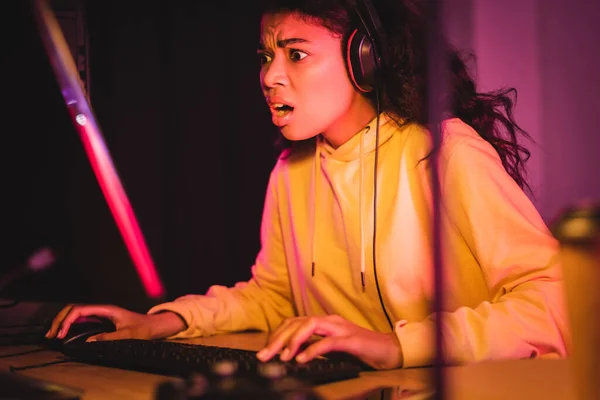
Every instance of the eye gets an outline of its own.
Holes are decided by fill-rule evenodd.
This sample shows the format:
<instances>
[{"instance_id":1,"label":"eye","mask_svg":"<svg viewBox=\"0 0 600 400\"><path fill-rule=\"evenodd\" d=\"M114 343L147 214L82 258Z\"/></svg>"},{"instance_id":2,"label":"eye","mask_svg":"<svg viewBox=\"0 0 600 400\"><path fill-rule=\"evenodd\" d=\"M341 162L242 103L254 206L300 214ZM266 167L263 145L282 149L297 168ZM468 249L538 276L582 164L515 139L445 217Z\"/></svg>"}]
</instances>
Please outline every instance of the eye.
<instances>
[{"instance_id":1,"label":"eye","mask_svg":"<svg viewBox=\"0 0 600 400\"><path fill-rule=\"evenodd\" d=\"M297 62L303 60L306 56L307 58L308 54L302 51L294 49L291 49L290 52L289 56L292 61Z\"/></svg>"},{"instance_id":2,"label":"eye","mask_svg":"<svg viewBox=\"0 0 600 400\"><path fill-rule=\"evenodd\" d=\"M264 65L272 60L272 57L268 54L264 52L260 52L260 51L256 54L258 54L259 62L261 66Z\"/></svg>"}]
</instances>

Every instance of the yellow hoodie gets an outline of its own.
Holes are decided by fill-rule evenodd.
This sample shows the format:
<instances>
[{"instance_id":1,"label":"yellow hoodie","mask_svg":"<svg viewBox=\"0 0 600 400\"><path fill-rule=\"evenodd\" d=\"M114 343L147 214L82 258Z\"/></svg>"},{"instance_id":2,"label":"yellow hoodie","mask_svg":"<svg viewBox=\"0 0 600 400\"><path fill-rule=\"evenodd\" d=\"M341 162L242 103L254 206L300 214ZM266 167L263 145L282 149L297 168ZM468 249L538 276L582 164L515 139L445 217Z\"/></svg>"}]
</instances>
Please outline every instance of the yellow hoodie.
<instances>
[{"instance_id":1,"label":"yellow hoodie","mask_svg":"<svg viewBox=\"0 0 600 400\"><path fill-rule=\"evenodd\" d=\"M365 129L337 149L317 140L316 151L280 158L272 172L267 190L261 232L262 247L252 268L252 278L231 288L213 285L205 295L188 295L152 308L149 313L167 310L177 313L185 319L189 328L172 337L182 338L253 329L274 330L286 317L337 314L362 327L385 332L391 330L380 303L373 269L373 175L376 123L375 118ZM443 138L439 156L439 173L442 199L441 222L444 274L444 345L446 361L451 364L506 358L525 358L539 356L565 356L566 325L561 271L557 259L557 244L529 199L505 171L495 150L469 126L457 118L443 122ZM379 138L376 238L376 273L383 301L403 350L405 367L430 365L435 356L434 335L434 316L431 312L433 294L432 195L427 157L432 144L429 131L416 124L398 125L382 113ZM361 267L365 272L364 288L361 280Z\"/></svg>"}]
</instances>

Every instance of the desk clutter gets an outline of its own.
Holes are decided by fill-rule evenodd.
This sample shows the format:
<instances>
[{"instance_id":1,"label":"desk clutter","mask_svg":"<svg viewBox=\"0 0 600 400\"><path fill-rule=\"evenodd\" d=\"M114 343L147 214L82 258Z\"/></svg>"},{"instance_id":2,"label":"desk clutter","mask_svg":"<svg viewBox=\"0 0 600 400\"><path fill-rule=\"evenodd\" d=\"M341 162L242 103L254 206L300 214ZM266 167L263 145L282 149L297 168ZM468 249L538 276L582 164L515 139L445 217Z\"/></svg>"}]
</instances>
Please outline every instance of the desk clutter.
<instances>
[{"instance_id":1,"label":"desk clutter","mask_svg":"<svg viewBox=\"0 0 600 400\"><path fill-rule=\"evenodd\" d=\"M156 385L153 396L154 400L202 400L225 399L233 400L248 399L281 400L285 399L304 400L317 400L321 399L313 391L310 385L296 378L288 376L269 376L244 374L239 376L234 373L226 373L221 376L213 376L209 379L206 375L194 373L182 381L175 381L167 380ZM21 400L81 400L84 394L81 390L30 377L17 372L0 371L0 399ZM230 366L223 364L220 368L226 370L233 372Z\"/></svg>"},{"instance_id":2,"label":"desk clutter","mask_svg":"<svg viewBox=\"0 0 600 400\"><path fill-rule=\"evenodd\" d=\"M82 392L71 388L42 380L30 377L14 372L0 371L0 399L23 400L27 399L46 400L77 400L81 399Z\"/></svg>"},{"instance_id":3,"label":"desk clutter","mask_svg":"<svg viewBox=\"0 0 600 400\"><path fill-rule=\"evenodd\" d=\"M158 385L154 394L154 400L213 400L220 399L231 400L252 399L275 400L318 400L322 399L312 389L310 385L292 376L279 375L271 376L267 375L243 373L239 375L229 369L236 366L229 362L224 362L218 367L227 371L224 375L208 377L200 374L192 374L184 382L176 381L166 381Z\"/></svg>"}]
</instances>

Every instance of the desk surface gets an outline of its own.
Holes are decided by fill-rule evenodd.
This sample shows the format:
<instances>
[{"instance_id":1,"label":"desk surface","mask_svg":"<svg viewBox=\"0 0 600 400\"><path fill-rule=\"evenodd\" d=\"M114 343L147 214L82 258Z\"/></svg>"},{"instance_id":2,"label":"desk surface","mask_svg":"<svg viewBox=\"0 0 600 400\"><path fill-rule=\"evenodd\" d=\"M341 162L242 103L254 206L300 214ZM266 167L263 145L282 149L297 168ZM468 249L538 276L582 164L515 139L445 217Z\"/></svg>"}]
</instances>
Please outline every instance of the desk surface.
<instances>
[{"instance_id":1,"label":"desk surface","mask_svg":"<svg viewBox=\"0 0 600 400\"><path fill-rule=\"evenodd\" d=\"M466 366L445 368L448 385L448 399L474 400L491 399L546 399L572 399L572 385L569 375L568 360L521 360L489 362ZM82 391L84 400L110 399L135 400L153 399L155 390L158 384L172 378L157 375L90 365L72 362L22 370L18 373ZM428 398L423 394L430 391L429 381L431 370L426 368L383 371L363 372L358 378L316 386L315 391L325 399L349 399L380 398L379 388L388 387L384 399L413 399ZM62 358L62 354L47 350L5 357L10 354L22 353L38 348L37 346L0 346L0 370L8 370L10 366L21 367L55 361ZM261 349L266 341L266 333L240 333L187 340L186 342L253 350Z\"/></svg>"}]
</instances>

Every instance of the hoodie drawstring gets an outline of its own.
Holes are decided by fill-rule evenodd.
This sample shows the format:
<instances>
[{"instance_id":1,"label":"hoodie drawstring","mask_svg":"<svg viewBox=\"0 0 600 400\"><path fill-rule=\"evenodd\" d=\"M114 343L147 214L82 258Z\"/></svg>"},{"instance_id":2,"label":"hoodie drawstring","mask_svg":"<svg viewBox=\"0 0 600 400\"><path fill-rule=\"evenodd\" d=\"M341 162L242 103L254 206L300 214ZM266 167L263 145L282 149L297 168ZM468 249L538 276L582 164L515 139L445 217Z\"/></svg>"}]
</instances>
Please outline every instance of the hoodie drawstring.
<instances>
[{"instance_id":1,"label":"hoodie drawstring","mask_svg":"<svg viewBox=\"0 0 600 400\"><path fill-rule=\"evenodd\" d=\"M313 171L312 190L313 200L311 221L312 237L312 243L311 256L312 260L311 265L311 276L314 276L315 272L316 246L316 212L318 200L318 190L321 172L321 157L320 150L319 137L317 137L316 140L315 160L313 166Z\"/></svg>"},{"instance_id":2,"label":"hoodie drawstring","mask_svg":"<svg viewBox=\"0 0 600 400\"><path fill-rule=\"evenodd\" d=\"M364 208L363 200L364 200L364 153L364 135L370 131L370 126L366 126L360 133L359 160L359 202L358 206L359 210L359 227L360 237L359 241L361 285L364 291L366 284L366 280L365 273L366 269L364 241L365 237ZM318 187L321 175L321 157L319 137L317 139L314 162L313 165L312 190L313 200L311 220L312 237L311 262L311 276L315 276L316 242L316 213L319 195Z\"/></svg>"},{"instance_id":3,"label":"hoodie drawstring","mask_svg":"<svg viewBox=\"0 0 600 400\"><path fill-rule=\"evenodd\" d=\"M365 234L364 230L364 207L363 203L364 195L363 197L364 187L364 135L370 130L370 126L367 126L365 130L361 130L360 135L359 158L359 173L360 177L359 190L359 216L360 244L359 249L360 253L361 279L361 284L364 291L366 285L365 278L365 261L364 238Z\"/></svg>"}]
</instances>

